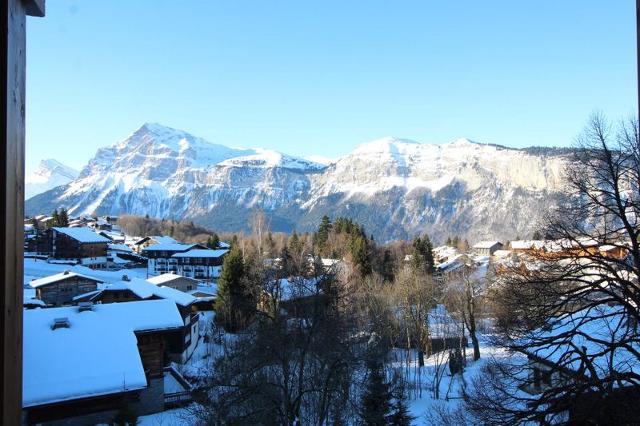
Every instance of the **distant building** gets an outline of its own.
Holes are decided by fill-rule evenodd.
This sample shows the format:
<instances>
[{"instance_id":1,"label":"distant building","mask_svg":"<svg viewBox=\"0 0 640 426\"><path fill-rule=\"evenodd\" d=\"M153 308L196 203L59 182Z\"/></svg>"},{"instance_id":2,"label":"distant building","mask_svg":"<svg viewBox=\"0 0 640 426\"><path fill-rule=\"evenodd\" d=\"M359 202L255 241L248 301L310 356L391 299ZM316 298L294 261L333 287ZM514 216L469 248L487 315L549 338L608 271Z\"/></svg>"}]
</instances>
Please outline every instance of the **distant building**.
<instances>
[{"instance_id":1,"label":"distant building","mask_svg":"<svg viewBox=\"0 0 640 426\"><path fill-rule=\"evenodd\" d=\"M500 250L503 248L503 244L498 241L481 241L472 247L473 252L478 255L485 256L491 256L496 250Z\"/></svg>"},{"instance_id":2,"label":"distant building","mask_svg":"<svg viewBox=\"0 0 640 426\"><path fill-rule=\"evenodd\" d=\"M192 278L186 277L172 273L166 273L161 275L149 278L147 281L151 283L156 285L160 285L173 288L180 291L185 292L189 292L197 290L198 285L198 281Z\"/></svg>"},{"instance_id":3,"label":"distant building","mask_svg":"<svg viewBox=\"0 0 640 426\"><path fill-rule=\"evenodd\" d=\"M165 406L165 382L168 378L165 371L165 340L183 328L183 321L175 304L167 300L151 301L24 310L23 380L23 411L25 424L111 424L117 413L125 406L136 415L147 415L163 411Z\"/></svg>"},{"instance_id":4,"label":"distant building","mask_svg":"<svg viewBox=\"0 0 640 426\"><path fill-rule=\"evenodd\" d=\"M140 253L146 248L153 245L160 244L181 244L180 242L171 237L167 236L146 236L135 241L133 245L134 250L138 253Z\"/></svg>"},{"instance_id":5,"label":"distant building","mask_svg":"<svg viewBox=\"0 0 640 426\"><path fill-rule=\"evenodd\" d=\"M75 296L96 290L98 283L102 283L102 281L88 276L73 272L66 271L61 273L34 280L30 282L30 286L36 289L36 299L41 301L50 306L60 306L72 303Z\"/></svg>"},{"instance_id":6,"label":"distant building","mask_svg":"<svg viewBox=\"0 0 640 426\"><path fill-rule=\"evenodd\" d=\"M149 276L154 276L166 273L174 273L186 277L193 278L199 280L210 281L219 277L221 267L223 263L223 258L229 252L226 249L212 250L198 244L190 244L170 243L168 244L157 244L146 247L142 253L148 257L147 271Z\"/></svg>"},{"instance_id":7,"label":"distant building","mask_svg":"<svg viewBox=\"0 0 640 426\"><path fill-rule=\"evenodd\" d=\"M74 303L80 304L84 302L99 303L103 304L164 299L169 300L175 303L183 320L183 326L180 333L174 334L167 342L167 352L173 362L184 363L190 357L197 346L199 337L199 330L198 315L193 306L197 299L189 294L169 287L159 286L142 279L129 279L125 276L123 280L115 283L108 284L104 288L74 297Z\"/></svg>"},{"instance_id":8,"label":"distant building","mask_svg":"<svg viewBox=\"0 0 640 426\"><path fill-rule=\"evenodd\" d=\"M107 246L110 240L98 234L87 228L52 227L48 229L40 234L37 241L37 250L38 254L48 255L51 259L62 260L72 263L76 263L93 268L102 268L106 266L107 260Z\"/></svg>"}]
</instances>

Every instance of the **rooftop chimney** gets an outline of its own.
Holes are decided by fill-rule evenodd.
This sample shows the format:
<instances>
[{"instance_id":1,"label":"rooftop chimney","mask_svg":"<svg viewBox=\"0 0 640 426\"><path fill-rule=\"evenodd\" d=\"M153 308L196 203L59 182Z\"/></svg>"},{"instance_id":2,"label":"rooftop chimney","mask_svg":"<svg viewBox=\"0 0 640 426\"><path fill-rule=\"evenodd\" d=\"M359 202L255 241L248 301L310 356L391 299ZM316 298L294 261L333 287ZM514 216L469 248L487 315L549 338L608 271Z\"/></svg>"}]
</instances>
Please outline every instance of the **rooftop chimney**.
<instances>
[{"instance_id":1,"label":"rooftop chimney","mask_svg":"<svg viewBox=\"0 0 640 426\"><path fill-rule=\"evenodd\" d=\"M122 276L122 281L130 281L130 277L129 279L128 274L127 276L126 274Z\"/></svg>"},{"instance_id":2,"label":"rooftop chimney","mask_svg":"<svg viewBox=\"0 0 640 426\"><path fill-rule=\"evenodd\" d=\"M70 323L67 317L62 317L60 318L55 318L53 323L51 327L53 331L59 328L70 328Z\"/></svg>"},{"instance_id":3,"label":"rooftop chimney","mask_svg":"<svg viewBox=\"0 0 640 426\"><path fill-rule=\"evenodd\" d=\"M92 311L93 305L94 304L90 301L84 301L78 303L78 310L79 312Z\"/></svg>"}]
</instances>

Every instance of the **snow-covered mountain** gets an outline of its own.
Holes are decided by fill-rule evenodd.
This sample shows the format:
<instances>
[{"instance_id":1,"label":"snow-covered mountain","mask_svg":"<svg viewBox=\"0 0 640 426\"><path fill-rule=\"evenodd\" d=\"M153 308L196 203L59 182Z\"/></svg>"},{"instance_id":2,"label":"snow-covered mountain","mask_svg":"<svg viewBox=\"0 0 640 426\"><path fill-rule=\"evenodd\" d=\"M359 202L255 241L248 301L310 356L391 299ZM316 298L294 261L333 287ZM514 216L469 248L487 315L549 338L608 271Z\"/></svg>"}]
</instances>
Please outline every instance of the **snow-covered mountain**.
<instances>
[{"instance_id":1,"label":"snow-covered mountain","mask_svg":"<svg viewBox=\"0 0 640 426\"><path fill-rule=\"evenodd\" d=\"M560 194L565 157L546 150L521 150L476 143L463 138L444 145L424 144L404 139L384 138L361 145L348 155L324 164L264 149L234 149L210 143L181 131L154 124L145 124L126 139L110 147L101 149L73 182L28 200L26 207L29 214L45 212L64 205L73 214L87 213L116 214L127 213L160 217L191 219L221 231L245 229L252 211L258 208L269 213L273 230L312 230L323 214L353 216L380 240L409 237L425 231L438 238L454 233L475 240L486 238L511 238L529 235L547 210L556 203Z\"/></svg>"},{"instance_id":2,"label":"snow-covered mountain","mask_svg":"<svg viewBox=\"0 0 640 426\"><path fill-rule=\"evenodd\" d=\"M46 159L41 161L39 165L35 171L25 177L25 199L27 199L61 185L65 185L74 180L78 175L78 171L59 162L53 159Z\"/></svg>"}]
</instances>

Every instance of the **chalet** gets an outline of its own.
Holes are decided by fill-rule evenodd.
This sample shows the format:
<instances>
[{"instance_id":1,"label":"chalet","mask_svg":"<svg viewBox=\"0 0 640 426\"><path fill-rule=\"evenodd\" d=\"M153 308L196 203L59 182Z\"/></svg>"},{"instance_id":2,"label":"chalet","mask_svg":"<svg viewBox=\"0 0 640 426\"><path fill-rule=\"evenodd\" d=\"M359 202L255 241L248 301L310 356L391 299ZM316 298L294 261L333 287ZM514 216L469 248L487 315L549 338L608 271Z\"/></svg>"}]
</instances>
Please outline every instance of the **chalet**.
<instances>
[{"instance_id":1,"label":"chalet","mask_svg":"<svg viewBox=\"0 0 640 426\"><path fill-rule=\"evenodd\" d=\"M97 231L111 231L112 229L112 225L110 222L103 218L98 218L92 225L93 228Z\"/></svg>"},{"instance_id":2,"label":"chalet","mask_svg":"<svg viewBox=\"0 0 640 426\"><path fill-rule=\"evenodd\" d=\"M133 246L134 250L138 253L140 253L146 248L153 245L160 244L180 244L180 242L171 237L167 236L147 236L145 237L134 241Z\"/></svg>"},{"instance_id":3,"label":"chalet","mask_svg":"<svg viewBox=\"0 0 640 426\"><path fill-rule=\"evenodd\" d=\"M528 358L528 378L520 389L532 394L540 393L551 387L561 386L573 382L583 382L588 385L592 373L599 380L611 380L612 392L607 395L588 393L589 386L585 386L585 394L577 395L568 416L575 424L581 424L586 419L591 419L601 414L601 410L612 412L633 408L636 417L640 412L637 406L638 392L632 379L619 379L625 377L635 377L640 371L637 356L640 346L634 330L637 326L621 306L600 305L583 309L557 317L549 321L548 325L535 331L522 342L523 352ZM612 345L611 342L627 342L620 345Z\"/></svg>"},{"instance_id":4,"label":"chalet","mask_svg":"<svg viewBox=\"0 0 640 426\"><path fill-rule=\"evenodd\" d=\"M28 310L24 310L23 381L23 424L111 424L118 411L125 407L137 415L147 415L163 411L165 406L165 339L183 328L183 321L175 304L167 300L95 305L87 304L81 306Z\"/></svg>"},{"instance_id":5,"label":"chalet","mask_svg":"<svg viewBox=\"0 0 640 426\"><path fill-rule=\"evenodd\" d=\"M503 244L498 241L482 241L475 244L472 248L473 252L481 256L491 256L496 250L500 250L503 248Z\"/></svg>"},{"instance_id":6,"label":"chalet","mask_svg":"<svg viewBox=\"0 0 640 426\"><path fill-rule=\"evenodd\" d=\"M92 291L74 298L74 303L80 304L86 302L105 304L121 302L143 301L163 299L170 300L176 304L183 321L183 327L181 327L181 333L177 333L167 340L167 351L172 361L180 363L184 363L190 358L198 343L199 335L198 315L193 306L197 299L187 293L168 287L156 285L142 279L134 279L130 280L125 276L123 280L118 282L109 284L100 290Z\"/></svg>"},{"instance_id":7,"label":"chalet","mask_svg":"<svg viewBox=\"0 0 640 426\"><path fill-rule=\"evenodd\" d=\"M147 271L149 276L154 276L166 273L178 273L177 263L177 259L172 259L172 256L177 253L181 253L193 249L204 249L204 246L197 244L171 243L164 243L160 244L155 244L145 247L141 253L148 258L148 267Z\"/></svg>"},{"instance_id":8,"label":"chalet","mask_svg":"<svg viewBox=\"0 0 640 426\"><path fill-rule=\"evenodd\" d=\"M177 273L184 276L207 281L211 281L219 277L224 257L229 251L225 249L211 250L213 249L192 249L185 252L180 252L175 254L170 258L177 260Z\"/></svg>"},{"instance_id":9,"label":"chalet","mask_svg":"<svg viewBox=\"0 0 640 426\"><path fill-rule=\"evenodd\" d=\"M45 229L49 228L53 222L53 217L41 214L34 217L37 227L42 230Z\"/></svg>"},{"instance_id":10,"label":"chalet","mask_svg":"<svg viewBox=\"0 0 640 426\"><path fill-rule=\"evenodd\" d=\"M148 275L153 276L166 273L174 273L186 277L207 281L211 281L219 277L220 271L223 261L224 256L229 252L225 249L214 250L206 248L198 244L189 244L172 243L168 244L157 244L146 247L142 253L149 258L147 267Z\"/></svg>"},{"instance_id":11,"label":"chalet","mask_svg":"<svg viewBox=\"0 0 640 426\"><path fill-rule=\"evenodd\" d=\"M189 294L196 298L196 302L193 305L197 311L213 311L216 298L216 294L215 290L207 290L197 289L189 292Z\"/></svg>"},{"instance_id":12,"label":"chalet","mask_svg":"<svg viewBox=\"0 0 640 426\"><path fill-rule=\"evenodd\" d=\"M107 259L107 246L110 241L106 238L97 234L89 229L83 228L53 227L41 233L38 237L37 246L37 250L39 254L48 255L51 259L62 260L83 265L92 268L102 268L106 265Z\"/></svg>"},{"instance_id":13,"label":"chalet","mask_svg":"<svg viewBox=\"0 0 640 426\"><path fill-rule=\"evenodd\" d=\"M35 288L37 299L50 306L60 306L72 303L75 296L97 290L97 285L103 281L88 276L73 272L67 271L63 271L65 272L30 281L30 286Z\"/></svg>"},{"instance_id":14,"label":"chalet","mask_svg":"<svg viewBox=\"0 0 640 426\"><path fill-rule=\"evenodd\" d=\"M184 292L189 292L197 290L198 285L198 281L192 278L186 277L172 273L166 273L161 275L149 278L147 281L153 284L168 287Z\"/></svg>"},{"instance_id":15,"label":"chalet","mask_svg":"<svg viewBox=\"0 0 640 426\"><path fill-rule=\"evenodd\" d=\"M111 231L104 230L100 230L98 234L108 239L113 243L118 244L124 244L126 239L126 237L123 233Z\"/></svg>"}]
</instances>

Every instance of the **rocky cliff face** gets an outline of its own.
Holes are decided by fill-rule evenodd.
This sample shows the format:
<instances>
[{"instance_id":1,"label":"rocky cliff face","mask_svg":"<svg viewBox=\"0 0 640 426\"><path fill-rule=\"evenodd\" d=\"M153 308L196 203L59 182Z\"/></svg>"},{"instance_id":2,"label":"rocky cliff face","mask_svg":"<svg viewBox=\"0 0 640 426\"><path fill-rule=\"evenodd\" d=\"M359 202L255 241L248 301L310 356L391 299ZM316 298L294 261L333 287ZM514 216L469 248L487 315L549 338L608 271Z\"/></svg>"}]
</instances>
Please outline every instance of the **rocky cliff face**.
<instances>
[{"instance_id":1,"label":"rocky cliff face","mask_svg":"<svg viewBox=\"0 0 640 426\"><path fill-rule=\"evenodd\" d=\"M471 241L487 238L511 238L529 235L547 210L556 203L560 195L565 157L544 151L532 153L526 151L476 143L463 139L445 145L430 145L386 137L363 145L328 166L262 149L240 150L212 144L181 131L154 124L145 124L125 140L108 148L101 149L82 171L79 177L66 186L27 200L27 213L46 212L60 206L68 207L72 214L90 213L107 214L147 214L158 217L191 219L219 230L237 230L246 228L253 209L263 209L271 218L272 228L277 231L308 230L315 228L322 215L354 217L380 240L411 237L420 232L429 232L436 240L453 233L465 236Z\"/></svg>"}]
</instances>

